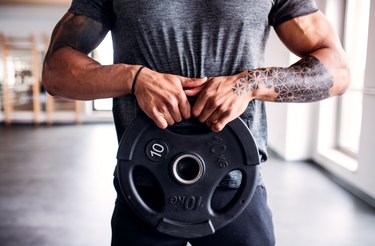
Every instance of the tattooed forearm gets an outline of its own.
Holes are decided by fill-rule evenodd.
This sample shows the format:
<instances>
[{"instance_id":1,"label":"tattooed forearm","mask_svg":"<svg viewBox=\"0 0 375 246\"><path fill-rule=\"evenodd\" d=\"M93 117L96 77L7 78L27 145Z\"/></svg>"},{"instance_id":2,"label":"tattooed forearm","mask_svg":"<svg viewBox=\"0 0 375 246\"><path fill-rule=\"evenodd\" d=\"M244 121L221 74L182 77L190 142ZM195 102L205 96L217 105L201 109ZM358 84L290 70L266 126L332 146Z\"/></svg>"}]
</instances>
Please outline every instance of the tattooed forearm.
<instances>
[{"instance_id":1,"label":"tattooed forearm","mask_svg":"<svg viewBox=\"0 0 375 246\"><path fill-rule=\"evenodd\" d=\"M247 75L234 84L232 89L234 93L240 96L253 90L258 89L263 86L269 89L273 89L278 95L274 99L275 102L312 102L322 100L329 97L329 91L333 86L333 80L329 73L324 66L318 59L313 56L309 55L293 65L287 68L283 68L275 67L251 70L249 70Z\"/></svg>"}]
</instances>

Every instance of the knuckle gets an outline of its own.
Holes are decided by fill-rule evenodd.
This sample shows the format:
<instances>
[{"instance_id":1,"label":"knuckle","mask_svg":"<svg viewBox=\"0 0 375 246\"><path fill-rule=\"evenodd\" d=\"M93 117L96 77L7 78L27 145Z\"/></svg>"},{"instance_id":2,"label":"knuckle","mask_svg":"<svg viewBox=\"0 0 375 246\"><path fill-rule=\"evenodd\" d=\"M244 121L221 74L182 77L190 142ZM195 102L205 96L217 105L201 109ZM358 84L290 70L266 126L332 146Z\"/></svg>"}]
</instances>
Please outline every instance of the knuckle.
<instances>
[{"instance_id":1,"label":"knuckle","mask_svg":"<svg viewBox=\"0 0 375 246\"><path fill-rule=\"evenodd\" d=\"M185 97L184 93L177 93L176 96L177 101L179 102L183 102L185 100L186 96Z\"/></svg>"},{"instance_id":2,"label":"knuckle","mask_svg":"<svg viewBox=\"0 0 375 246\"><path fill-rule=\"evenodd\" d=\"M172 110L176 109L178 106L178 101L175 99L177 98L171 97L170 98L166 103L168 108Z\"/></svg>"},{"instance_id":3,"label":"knuckle","mask_svg":"<svg viewBox=\"0 0 375 246\"><path fill-rule=\"evenodd\" d=\"M145 109L144 112L152 119L157 119L158 114L160 114L160 112L155 108L151 108L151 109L146 111Z\"/></svg>"}]
</instances>

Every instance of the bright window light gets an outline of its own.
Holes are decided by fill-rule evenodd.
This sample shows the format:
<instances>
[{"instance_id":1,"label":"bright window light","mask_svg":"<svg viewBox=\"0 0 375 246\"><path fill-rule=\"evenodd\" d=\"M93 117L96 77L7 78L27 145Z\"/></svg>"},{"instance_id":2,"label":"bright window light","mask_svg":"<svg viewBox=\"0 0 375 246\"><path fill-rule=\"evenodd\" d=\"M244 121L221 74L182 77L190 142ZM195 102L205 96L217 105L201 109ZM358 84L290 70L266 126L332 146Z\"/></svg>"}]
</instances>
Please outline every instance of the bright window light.
<instances>
[{"instance_id":1,"label":"bright window light","mask_svg":"<svg viewBox=\"0 0 375 246\"><path fill-rule=\"evenodd\" d=\"M113 49L111 33L108 33L108 34L102 42L97 48L94 52L94 58L103 65L108 65L113 63ZM112 110L112 99L110 98L108 99L104 99L94 100L93 103L93 109L96 111L103 111Z\"/></svg>"},{"instance_id":2,"label":"bright window light","mask_svg":"<svg viewBox=\"0 0 375 246\"><path fill-rule=\"evenodd\" d=\"M355 158L358 153L361 127L362 113L362 106L364 82L364 78L366 63L367 44L368 36L370 0L348 0L346 8L346 17L344 41L345 49L349 58L351 70L351 84L348 91L340 98L339 107L337 144L338 149L351 155Z\"/></svg>"}]
</instances>

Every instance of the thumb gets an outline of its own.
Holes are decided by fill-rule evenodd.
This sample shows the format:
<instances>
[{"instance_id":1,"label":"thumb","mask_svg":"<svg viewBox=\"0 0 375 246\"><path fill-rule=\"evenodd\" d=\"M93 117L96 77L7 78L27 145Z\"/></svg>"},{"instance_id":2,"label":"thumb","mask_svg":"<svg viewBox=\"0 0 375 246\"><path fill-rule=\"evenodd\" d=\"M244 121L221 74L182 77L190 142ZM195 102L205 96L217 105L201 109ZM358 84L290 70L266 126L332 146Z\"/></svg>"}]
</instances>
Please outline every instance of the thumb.
<instances>
[{"instance_id":1,"label":"thumb","mask_svg":"<svg viewBox=\"0 0 375 246\"><path fill-rule=\"evenodd\" d=\"M203 85L207 82L208 78L207 77L197 78L189 78L183 77L181 80L182 87L185 88L192 88L199 87Z\"/></svg>"},{"instance_id":2,"label":"thumb","mask_svg":"<svg viewBox=\"0 0 375 246\"><path fill-rule=\"evenodd\" d=\"M191 88L184 89L184 91L186 95L187 96L191 97L192 96L198 96L203 90L206 86L203 84L202 86Z\"/></svg>"}]
</instances>

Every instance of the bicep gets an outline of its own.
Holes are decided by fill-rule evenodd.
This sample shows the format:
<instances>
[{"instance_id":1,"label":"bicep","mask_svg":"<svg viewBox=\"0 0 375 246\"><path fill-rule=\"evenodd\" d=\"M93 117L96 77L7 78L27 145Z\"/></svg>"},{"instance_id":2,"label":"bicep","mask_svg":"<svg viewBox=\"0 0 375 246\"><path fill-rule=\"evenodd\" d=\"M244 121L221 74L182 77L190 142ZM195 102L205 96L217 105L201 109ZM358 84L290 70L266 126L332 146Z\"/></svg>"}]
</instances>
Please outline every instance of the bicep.
<instances>
[{"instance_id":1,"label":"bicep","mask_svg":"<svg viewBox=\"0 0 375 246\"><path fill-rule=\"evenodd\" d=\"M66 47L71 48L85 54L89 53L97 47L106 35L108 31L103 24L87 17L67 12L63 17L58 23L55 28L52 34L50 45L49 49L46 56L46 60L54 54L58 49Z\"/></svg>"},{"instance_id":2,"label":"bicep","mask_svg":"<svg viewBox=\"0 0 375 246\"><path fill-rule=\"evenodd\" d=\"M330 91L331 95L335 95L342 94L346 89L349 84L349 67L347 58L336 33L331 25L324 15L319 11L316 13L292 19L275 27L275 31L286 46L290 50L299 57L305 57L308 55L312 55L318 59L320 63L324 65L325 68L333 79L334 86Z\"/></svg>"},{"instance_id":3,"label":"bicep","mask_svg":"<svg viewBox=\"0 0 375 246\"><path fill-rule=\"evenodd\" d=\"M305 16L295 18L285 22L275 27L275 30L278 36L288 49L298 56L302 57L309 54L318 53L325 49L340 49L341 45L336 34L331 25L324 15L319 11Z\"/></svg>"}]
</instances>

